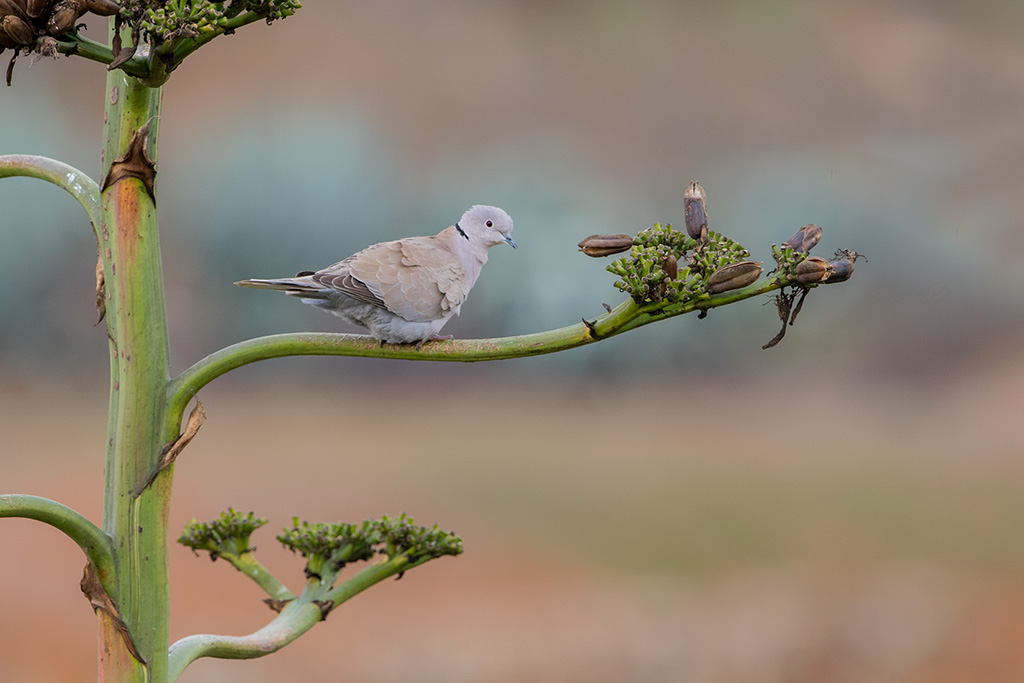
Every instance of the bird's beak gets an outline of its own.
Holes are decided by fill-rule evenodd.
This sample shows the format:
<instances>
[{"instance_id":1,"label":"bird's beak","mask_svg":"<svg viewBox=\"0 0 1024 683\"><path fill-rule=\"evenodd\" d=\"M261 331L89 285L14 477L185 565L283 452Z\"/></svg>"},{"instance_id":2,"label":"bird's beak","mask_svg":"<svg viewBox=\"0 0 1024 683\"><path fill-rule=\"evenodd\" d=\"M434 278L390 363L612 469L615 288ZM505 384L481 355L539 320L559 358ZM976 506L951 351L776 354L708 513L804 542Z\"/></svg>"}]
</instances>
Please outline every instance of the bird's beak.
<instances>
[{"instance_id":1,"label":"bird's beak","mask_svg":"<svg viewBox=\"0 0 1024 683\"><path fill-rule=\"evenodd\" d=\"M512 236L504 236L504 239L506 243L510 245L513 249L517 249L518 248L516 242L510 237Z\"/></svg>"}]
</instances>

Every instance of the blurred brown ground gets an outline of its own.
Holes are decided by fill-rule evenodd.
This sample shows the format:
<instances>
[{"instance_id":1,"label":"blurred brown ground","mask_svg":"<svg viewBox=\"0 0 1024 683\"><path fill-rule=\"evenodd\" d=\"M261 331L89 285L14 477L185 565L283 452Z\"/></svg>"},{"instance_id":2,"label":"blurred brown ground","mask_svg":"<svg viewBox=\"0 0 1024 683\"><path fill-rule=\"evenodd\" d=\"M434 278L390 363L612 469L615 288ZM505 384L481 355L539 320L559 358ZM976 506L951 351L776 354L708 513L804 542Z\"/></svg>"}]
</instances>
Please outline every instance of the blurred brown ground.
<instances>
[{"instance_id":1,"label":"blurred brown ground","mask_svg":"<svg viewBox=\"0 0 1024 683\"><path fill-rule=\"evenodd\" d=\"M211 518L228 505L267 516L272 522L254 538L264 563L295 587L302 565L271 538L294 514L309 520L353 520L402 511L462 533L466 554L437 561L359 596L285 651L251 663L199 661L184 681L568 681L1018 681L1024 676L1024 550L1020 538L1024 488L1017 439L1024 365L1007 357L992 359L999 371L956 372L925 392L887 385L840 386L695 382L685 386L618 387L594 382L441 385L435 390L393 382L344 386L234 383L202 392L210 419L178 464L171 524L178 529L191 517ZM93 618L77 587L82 557L58 534L34 522L5 520L0 535L5 554L0 649L2 681L85 681L94 676ZM0 400L5 422L5 488L54 497L98 519L104 414L99 392L86 408L44 386L14 386ZM270 618L256 587L229 568L172 548L173 638L197 632L246 633ZM50 396L40 413L36 391Z\"/></svg>"}]
</instances>

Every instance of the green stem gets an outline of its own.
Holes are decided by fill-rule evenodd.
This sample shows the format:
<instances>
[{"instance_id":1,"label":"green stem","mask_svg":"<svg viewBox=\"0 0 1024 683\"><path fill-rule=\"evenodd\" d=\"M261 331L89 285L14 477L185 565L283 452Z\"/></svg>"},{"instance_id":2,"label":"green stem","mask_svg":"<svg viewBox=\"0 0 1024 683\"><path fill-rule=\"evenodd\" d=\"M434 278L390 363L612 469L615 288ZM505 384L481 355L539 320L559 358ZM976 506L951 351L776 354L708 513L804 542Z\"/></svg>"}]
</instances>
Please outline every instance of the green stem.
<instances>
[{"instance_id":1,"label":"green stem","mask_svg":"<svg viewBox=\"0 0 1024 683\"><path fill-rule=\"evenodd\" d=\"M115 563L114 558L114 548L111 538L92 522L76 511L56 501L36 496L16 494L0 495L0 517L17 517L36 520L50 525L62 532L79 545L92 563L105 590L111 592L114 582Z\"/></svg>"},{"instance_id":2,"label":"green stem","mask_svg":"<svg viewBox=\"0 0 1024 683\"><path fill-rule=\"evenodd\" d=\"M418 349L412 344L381 344L367 335L327 333L293 333L273 335L247 340L222 349L197 362L171 381L168 387L168 427L177 430L187 404L200 389L221 375L245 365L267 359L305 355L353 356L410 360L474 362L520 358L557 352L593 343L656 321L700 310L715 308L776 290L786 284L778 275L747 287L702 299L672 303L664 301L639 305L628 299L613 310L591 321L544 332L500 338L431 342Z\"/></svg>"},{"instance_id":3,"label":"green stem","mask_svg":"<svg viewBox=\"0 0 1024 683\"><path fill-rule=\"evenodd\" d=\"M279 615L261 629L246 636L199 634L186 637L171 645L169 657L169 683L175 682L188 665L200 658L250 659L268 655L284 647L309 630L324 617L321 608L316 602L328 602L335 607L379 582L432 559L428 557L411 564L407 556L400 555L368 567L349 580L325 592L319 581L312 579L301 596L286 605Z\"/></svg>"},{"instance_id":4,"label":"green stem","mask_svg":"<svg viewBox=\"0 0 1024 683\"><path fill-rule=\"evenodd\" d=\"M174 643L169 649L168 662L168 683L176 681L188 665L200 658L207 657L230 659L250 659L264 656L277 651L311 629L322 617L321 608L309 599L300 599L288 603L276 617L265 626L254 633L244 636L234 636L207 634L199 634L186 637Z\"/></svg>"},{"instance_id":5,"label":"green stem","mask_svg":"<svg viewBox=\"0 0 1024 683\"><path fill-rule=\"evenodd\" d=\"M99 233L108 301L106 318L110 343L111 376L103 521L103 530L115 540L118 580L113 596L144 665L125 650L121 635L101 615L101 679L112 683L164 683L169 637L168 521L172 467L164 470L137 498L130 494L157 466L163 445L177 437L177 431L164 432L164 398L169 377L169 357L165 306L156 205L141 181L134 177L123 177L103 189ZM156 163L161 91L144 86L120 70L107 72L103 172L105 178L112 163L127 152L132 138L148 123L149 158Z\"/></svg>"},{"instance_id":6,"label":"green stem","mask_svg":"<svg viewBox=\"0 0 1024 683\"><path fill-rule=\"evenodd\" d=\"M295 594L267 570L265 566L257 560L253 554L248 552L237 556L236 555L220 554L219 557L227 561L238 570L250 578L272 598L279 600L292 600L296 598Z\"/></svg>"},{"instance_id":7,"label":"green stem","mask_svg":"<svg viewBox=\"0 0 1024 683\"><path fill-rule=\"evenodd\" d=\"M60 161L41 156L14 154L10 155L0 155L0 177L31 177L45 180L63 189L73 196L85 210L94 226L100 225L100 195L97 183L88 176L77 169Z\"/></svg>"}]
</instances>

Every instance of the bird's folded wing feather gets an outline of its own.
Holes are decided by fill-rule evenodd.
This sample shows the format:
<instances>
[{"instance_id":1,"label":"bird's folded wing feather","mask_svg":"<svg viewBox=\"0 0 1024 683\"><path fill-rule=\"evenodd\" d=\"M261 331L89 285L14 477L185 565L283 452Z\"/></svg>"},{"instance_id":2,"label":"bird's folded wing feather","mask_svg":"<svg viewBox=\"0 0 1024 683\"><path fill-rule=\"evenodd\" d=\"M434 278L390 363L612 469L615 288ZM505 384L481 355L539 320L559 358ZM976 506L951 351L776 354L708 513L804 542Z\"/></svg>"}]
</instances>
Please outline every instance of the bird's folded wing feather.
<instances>
[{"instance_id":1,"label":"bird's folded wing feather","mask_svg":"<svg viewBox=\"0 0 1024 683\"><path fill-rule=\"evenodd\" d=\"M350 270L351 262L361 254L356 254L313 274L311 278L325 288L333 289L343 293L357 300L383 308L387 308L385 301L368 288L366 284L354 277Z\"/></svg>"},{"instance_id":2,"label":"bird's folded wing feather","mask_svg":"<svg viewBox=\"0 0 1024 683\"><path fill-rule=\"evenodd\" d=\"M367 298L350 292L364 286L372 296L383 302L388 310L411 322L426 322L448 317L466 298L466 274L458 259L434 237L417 237L375 245L347 259L349 282L334 280L336 288L340 284L347 288L341 290L363 300Z\"/></svg>"}]
</instances>

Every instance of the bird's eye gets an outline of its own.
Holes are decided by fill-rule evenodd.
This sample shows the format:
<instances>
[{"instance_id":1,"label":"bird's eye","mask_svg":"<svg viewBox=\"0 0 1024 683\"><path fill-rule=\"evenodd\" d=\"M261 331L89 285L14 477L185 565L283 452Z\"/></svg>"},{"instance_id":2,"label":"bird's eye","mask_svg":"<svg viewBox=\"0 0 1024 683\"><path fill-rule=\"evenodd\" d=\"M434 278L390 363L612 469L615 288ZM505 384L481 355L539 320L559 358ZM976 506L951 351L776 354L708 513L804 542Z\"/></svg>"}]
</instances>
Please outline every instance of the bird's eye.
<instances>
[{"instance_id":1,"label":"bird's eye","mask_svg":"<svg viewBox=\"0 0 1024 683\"><path fill-rule=\"evenodd\" d=\"M486 222L486 226L490 228L491 227L493 227L493 223L491 220L487 220Z\"/></svg>"}]
</instances>

